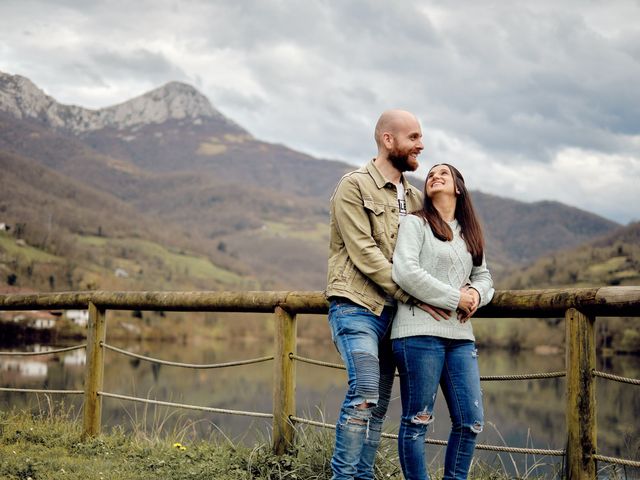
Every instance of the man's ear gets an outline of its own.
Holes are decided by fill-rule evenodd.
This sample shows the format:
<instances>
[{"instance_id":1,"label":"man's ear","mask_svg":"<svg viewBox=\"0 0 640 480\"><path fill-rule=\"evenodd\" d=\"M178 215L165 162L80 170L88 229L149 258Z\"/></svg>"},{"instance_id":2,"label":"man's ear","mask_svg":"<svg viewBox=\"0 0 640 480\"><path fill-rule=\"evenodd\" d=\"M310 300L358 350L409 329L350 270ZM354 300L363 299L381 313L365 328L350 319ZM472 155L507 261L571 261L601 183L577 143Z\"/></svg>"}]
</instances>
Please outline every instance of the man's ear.
<instances>
[{"instance_id":1,"label":"man's ear","mask_svg":"<svg viewBox=\"0 0 640 480\"><path fill-rule=\"evenodd\" d=\"M393 146L393 138L394 138L392 134L388 132L384 132L382 137L385 147L390 148Z\"/></svg>"}]
</instances>

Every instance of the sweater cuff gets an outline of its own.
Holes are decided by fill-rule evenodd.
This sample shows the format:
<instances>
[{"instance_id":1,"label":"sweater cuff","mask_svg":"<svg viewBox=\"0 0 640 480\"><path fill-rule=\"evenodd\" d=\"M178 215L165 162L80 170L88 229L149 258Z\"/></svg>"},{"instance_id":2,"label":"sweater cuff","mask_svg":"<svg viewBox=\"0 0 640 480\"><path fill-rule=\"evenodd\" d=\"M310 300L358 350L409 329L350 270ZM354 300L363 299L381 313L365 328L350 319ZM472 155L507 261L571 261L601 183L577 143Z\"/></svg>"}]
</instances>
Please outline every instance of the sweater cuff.
<instances>
[{"instance_id":1,"label":"sweater cuff","mask_svg":"<svg viewBox=\"0 0 640 480\"><path fill-rule=\"evenodd\" d=\"M470 287L475 289L479 293L480 297L479 307L487 305L492 299L495 292L493 287L486 288L486 286L479 283L475 284L471 283Z\"/></svg>"},{"instance_id":2,"label":"sweater cuff","mask_svg":"<svg viewBox=\"0 0 640 480\"><path fill-rule=\"evenodd\" d=\"M452 289L450 294L448 296L446 301L447 305L447 308L453 312L457 310L460 298L460 291L458 290Z\"/></svg>"}]
</instances>

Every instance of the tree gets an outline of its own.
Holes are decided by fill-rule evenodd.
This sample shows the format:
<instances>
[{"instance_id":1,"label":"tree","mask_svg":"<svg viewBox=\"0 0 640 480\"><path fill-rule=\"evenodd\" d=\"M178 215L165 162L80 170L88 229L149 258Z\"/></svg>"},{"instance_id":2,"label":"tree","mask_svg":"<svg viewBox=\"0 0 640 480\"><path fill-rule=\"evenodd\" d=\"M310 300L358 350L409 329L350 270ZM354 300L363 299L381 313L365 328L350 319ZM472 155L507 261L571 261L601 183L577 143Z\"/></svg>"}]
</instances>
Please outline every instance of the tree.
<instances>
[{"instance_id":1,"label":"tree","mask_svg":"<svg viewBox=\"0 0 640 480\"><path fill-rule=\"evenodd\" d=\"M26 227L25 223L18 222L15 226L14 236L17 238L22 238L25 232Z\"/></svg>"}]
</instances>

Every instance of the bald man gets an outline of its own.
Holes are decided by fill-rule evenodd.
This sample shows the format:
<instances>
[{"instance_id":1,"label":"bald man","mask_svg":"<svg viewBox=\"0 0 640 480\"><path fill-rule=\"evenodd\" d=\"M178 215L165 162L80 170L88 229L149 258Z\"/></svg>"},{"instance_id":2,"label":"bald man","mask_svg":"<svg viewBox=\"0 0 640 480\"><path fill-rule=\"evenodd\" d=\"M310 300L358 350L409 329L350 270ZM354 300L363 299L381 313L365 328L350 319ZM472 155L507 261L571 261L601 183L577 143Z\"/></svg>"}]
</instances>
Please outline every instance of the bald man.
<instances>
[{"instance_id":1,"label":"bald man","mask_svg":"<svg viewBox=\"0 0 640 480\"><path fill-rule=\"evenodd\" d=\"M419 165L417 158L423 149L421 127L415 115L403 110L388 110L381 115L376 125L374 135L378 151L377 156L364 166L345 175L339 182L330 202L330 245L326 296L330 302L329 321L333 340L347 368L348 388L337 422L335 448L331 463L334 479L374 479L373 466L382 431L382 424L389 403L395 370L389 335L397 301L418 303L392 281L391 263L400 217L423 207L421 192L408 183L403 173L416 170ZM417 305L442 319L445 313L424 305Z\"/></svg>"}]
</instances>

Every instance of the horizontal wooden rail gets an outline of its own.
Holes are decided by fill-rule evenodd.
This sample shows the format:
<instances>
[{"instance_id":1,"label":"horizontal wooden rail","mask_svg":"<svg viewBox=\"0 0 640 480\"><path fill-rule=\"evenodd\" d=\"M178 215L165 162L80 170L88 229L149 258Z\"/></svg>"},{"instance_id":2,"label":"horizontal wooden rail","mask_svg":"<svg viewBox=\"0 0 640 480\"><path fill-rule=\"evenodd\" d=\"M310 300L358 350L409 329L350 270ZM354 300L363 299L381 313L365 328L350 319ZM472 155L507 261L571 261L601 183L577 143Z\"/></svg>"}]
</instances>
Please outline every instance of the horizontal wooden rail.
<instances>
[{"instance_id":1,"label":"horizontal wooden rail","mask_svg":"<svg viewBox=\"0 0 640 480\"><path fill-rule=\"evenodd\" d=\"M74 309L87 308L90 302L101 308L117 310L210 311L273 313L276 306L292 313L310 313L323 314L328 312L328 304L321 291L297 291L201 292L146 292L88 291L84 292L68 292L0 295L0 310L59 309ZM575 308L587 314L597 316L637 316L640 299L640 286L612 287L530 290L523 291L509 290L497 291L491 303L478 311L474 317L497 318L533 317L538 318L563 317L567 309Z\"/></svg>"},{"instance_id":2,"label":"horizontal wooden rail","mask_svg":"<svg viewBox=\"0 0 640 480\"><path fill-rule=\"evenodd\" d=\"M211 291L186 292L176 291L169 292L129 291L86 291L84 292L68 292L0 295L0 310L59 309L86 309L90 303L108 310L191 311L200 311L270 313L278 306L292 313L302 312L307 313L327 313L328 303L321 292L276 292L270 291L227 292Z\"/></svg>"}]
</instances>

